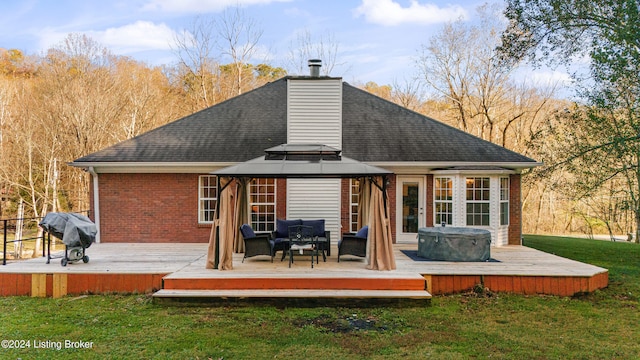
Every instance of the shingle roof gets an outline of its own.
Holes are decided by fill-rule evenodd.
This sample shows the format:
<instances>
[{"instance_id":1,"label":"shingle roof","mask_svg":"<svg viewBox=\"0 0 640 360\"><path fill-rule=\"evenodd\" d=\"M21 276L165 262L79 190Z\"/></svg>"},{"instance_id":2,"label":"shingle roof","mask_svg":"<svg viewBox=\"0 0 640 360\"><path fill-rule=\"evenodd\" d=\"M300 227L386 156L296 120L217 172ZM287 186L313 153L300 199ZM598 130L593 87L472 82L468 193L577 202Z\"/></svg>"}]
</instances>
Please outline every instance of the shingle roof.
<instances>
[{"instance_id":1,"label":"shingle roof","mask_svg":"<svg viewBox=\"0 0 640 360\"><path fill-rule=\"evenodd\" d=\"M75 160L76 163L83 162L234 162L245 161L263 155L265 149L287 142L286 121L287 116L286 103L286 81L280 80L264 86L157 128L133 138Z\"/></svg>"},{"instance_id":2,"label":"shingle roof","mask_svg":"<svg viewBox=\"0 0 640 360\"><path fill-rule=\"evenodd\" d=\"M534 160L477 137L373 95L361 89L345 84L343 88L343 155L362 161L382 161L435 162L535 162Z\"/></svg>"},{"instance_id":3,"label":"shingle roof","mask_svg":"<svg viewBox=\"0 0 640 360\"><path fill-rule=\"evenodd\" d=\"M242 162L264 155L264 150L287 142L287 78L283 78L256 89L133 138L75 160L76 166L81 163L122 162L142 163L185 162ZM533 160L385 100L343 82L343 155L360 161L375 162L481 162L529 163L536 164Z\"/></svg>"}]
</instances>

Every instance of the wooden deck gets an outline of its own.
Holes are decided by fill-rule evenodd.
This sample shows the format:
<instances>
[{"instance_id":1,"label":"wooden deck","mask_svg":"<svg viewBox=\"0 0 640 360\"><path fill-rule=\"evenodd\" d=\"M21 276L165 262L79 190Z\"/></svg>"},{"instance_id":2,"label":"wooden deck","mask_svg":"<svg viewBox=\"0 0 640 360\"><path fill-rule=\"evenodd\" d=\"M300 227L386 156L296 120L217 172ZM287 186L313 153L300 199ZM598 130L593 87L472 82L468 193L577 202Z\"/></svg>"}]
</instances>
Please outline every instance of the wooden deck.
<instances>
[{"instance_id":1,"label":"wooden deck","mask_svg":"<svg viewBox=\"0 0 640 360\"><path fill-rule=\"evenodd\" d=\"M344 256L339 264L335 255L311 268L308 257L296 257L293 266L289 269L287 261L281 262L278 255L272 264L267 256L251 258L242 263L242 254L234 254L234 270L222 271L205 269L205 255L207 244L96 244L86 250L90 258L89 263L78 262L62 267L58 258L46 265L46 258L15 261L0 267L0 296L45 296L56 297L89 293L152 293L159 298L282 298L321 298L428 299L433 295L470 291L476 284L482 284L492 291L526 294L547 294L565 296L594 291L608 285L608 273L606 269L566 259L521 246L510 246L491 249L492 262L464 262L414 261L401 250L417 250L417 244L398 244L394 245L397 267L394 271L367 271L364 259ZM337 249L332 249L332 254L337 254Z\"/></svg>"}]
</instances>

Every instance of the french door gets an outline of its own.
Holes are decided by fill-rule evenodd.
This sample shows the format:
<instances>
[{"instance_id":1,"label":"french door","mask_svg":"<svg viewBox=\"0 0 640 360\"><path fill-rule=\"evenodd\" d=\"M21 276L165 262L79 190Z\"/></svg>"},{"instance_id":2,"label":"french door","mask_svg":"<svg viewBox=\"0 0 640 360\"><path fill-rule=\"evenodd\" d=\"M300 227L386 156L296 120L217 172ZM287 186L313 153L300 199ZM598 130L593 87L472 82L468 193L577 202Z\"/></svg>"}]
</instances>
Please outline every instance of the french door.
<instances>
[{"instance_id":1,"label":"french door","mask_svg":"<svg viewBox=\"0 0 640 360\"><path fill-rule=\"evenodd\" d=\"M396 202L397 206L396 213L396 241L417 241L418 228L425 226L425 178L422 176L397 176L397 187L396 191L397 197Z\"/></svg>"}]
</instances>

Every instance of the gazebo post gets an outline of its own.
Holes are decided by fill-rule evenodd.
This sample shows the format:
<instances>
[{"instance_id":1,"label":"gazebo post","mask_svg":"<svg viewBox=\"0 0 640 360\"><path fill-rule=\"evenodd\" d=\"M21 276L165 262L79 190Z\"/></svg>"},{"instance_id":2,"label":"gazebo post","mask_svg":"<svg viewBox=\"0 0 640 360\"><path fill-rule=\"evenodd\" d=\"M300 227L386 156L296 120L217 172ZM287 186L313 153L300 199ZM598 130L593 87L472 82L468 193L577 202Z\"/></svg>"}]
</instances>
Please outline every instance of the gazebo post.
<instances>
[{"instance_id":1,"label":"gazebo post","mask_svg":"<svg viewBox=\"0 0 640 360\"><path fill-rule=\"evenodd\" d=\"M218 194L216 203L216 207L214 223L215 231L215 238L214 257L215 255L214 264L214 269L218 269L219 267L220 236L219 233L220 225L220 213L221 203L220 201L222 192L226 190L229 185L231 184L233 177L229 177L230 180L221 188L221 176L217 176L217 184ZM218 220L216 226L216 220Z\"/></svg>"}]
</instances>

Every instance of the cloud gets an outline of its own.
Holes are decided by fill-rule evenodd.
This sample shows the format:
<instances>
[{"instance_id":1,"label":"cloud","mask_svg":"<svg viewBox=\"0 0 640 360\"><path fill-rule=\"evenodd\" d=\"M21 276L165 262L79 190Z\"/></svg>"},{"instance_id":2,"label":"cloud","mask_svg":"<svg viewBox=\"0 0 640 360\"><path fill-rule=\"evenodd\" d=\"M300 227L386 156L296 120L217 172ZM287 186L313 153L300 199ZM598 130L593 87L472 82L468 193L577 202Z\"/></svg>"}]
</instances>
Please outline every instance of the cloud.
<instances>
[{"instance_id":1,"label":"cloud","mask_svg":"<svg viewBox=\"0 0 640 360\"><path fill-rule=\"evenodd\" d=\"M354 10L354 17L364 16L368 22L385 26L393 26L408 23L427 25L445 22L462 18L467 18L467 13L465 9L457 5L451 5L441 8L434 4L425 3L421 4L416 0L411 0L409 7L403 7L398 3L392 0L362 0L361 5Z\"/></svg>"},{"instance_id":2,"label":"cloud","mask_svg":"<svg viewBox=\"0 0 640 360\"><path fill-rule=\"evenodd\" d=\"M170 49L170 44L175 37L175 33L170 27L163 23L157 24L147 21L137 21L137 22L119 27L109 28L103 31L94 31L86 32L86 34L110 49L116 53L129 53L138 51L153 50L166 50Z\"/></svg>"},{"instance_id":3,"label":"cloud","mask_svg":"<svg viewBox=\"0 0 640 360\"><path fill-rule=\"evenodd\" d=\"M145 11L155 11L175 13L196 13L219 12L229 7L254 5L261 4L267 4L275 2L288 2L292 0L149 0L141 9Z\"/></svg>"},{"instance_id":4,"label":"cloud","mask_svg":"<svg viewBox=\"0 0 640 360\"><path fill-rule=\"evenodd\" d=\"M526 76L529 81L537 85L548 86L556 84L567 85L571 84L572 80L569 74L565 72L556 70L542 69L544 70L534 70L527 74Z\"/></svg>"},{"instance_id":5,"label":"cloud","mask_svg":"<svg viewBox=\"0 0 640 360\"><path fill-rule=\"evenodd\" d=\"M154 50L168 50L175 37L175 31L164 23L158 24L147 21L137 21L137 22L118 27L113 27L102 30L93 30L63 31L53 28L44 28L39 37L39 46L40 50L45 50L50 48L61 42L67 37L69 33L77 33L86 35L114 53L120 55L124 55L131 54L136 52Z\"/></svg>"}]
</instances>

